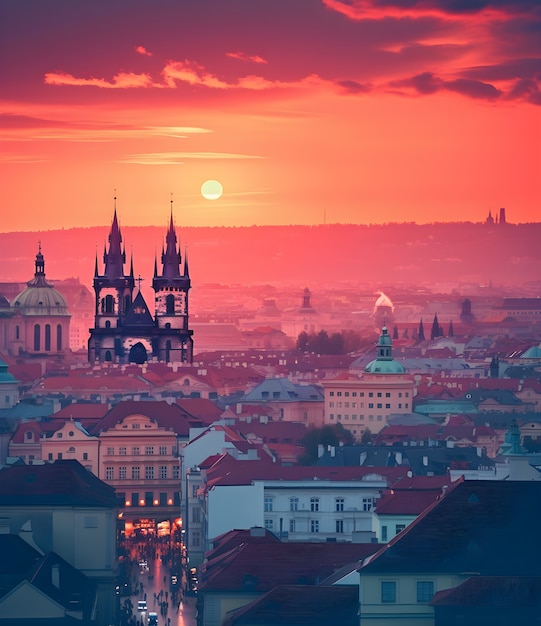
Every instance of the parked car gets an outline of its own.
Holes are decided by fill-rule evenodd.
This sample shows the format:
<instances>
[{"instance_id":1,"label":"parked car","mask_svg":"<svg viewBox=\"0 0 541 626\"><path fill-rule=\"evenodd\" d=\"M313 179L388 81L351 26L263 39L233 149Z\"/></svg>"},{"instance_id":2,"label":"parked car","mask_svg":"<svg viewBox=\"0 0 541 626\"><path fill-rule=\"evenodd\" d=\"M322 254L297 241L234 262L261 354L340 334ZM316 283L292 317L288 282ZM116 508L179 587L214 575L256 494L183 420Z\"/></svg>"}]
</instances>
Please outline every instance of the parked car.
<instances>
[{"instance_id":1,"label":"parked car","mask_svg":"<svg viewBox=\"0 0 541 626\"><path fill-rule=\"evenodd\" d=\"M137 608L139 612L143 612L147 610L147 602L144 600L139 600L137 604Z\"/></svg>"},{"instance_id":2,"label":"parked car","mask_svg":"<svg viewBox=\"0 0 541 626\"><path fill-rule=\"evenodd\" d=\"M148 626L158 626L158 614L155 612L149 612L148 617Z\"/></svg>"}]
</instances>

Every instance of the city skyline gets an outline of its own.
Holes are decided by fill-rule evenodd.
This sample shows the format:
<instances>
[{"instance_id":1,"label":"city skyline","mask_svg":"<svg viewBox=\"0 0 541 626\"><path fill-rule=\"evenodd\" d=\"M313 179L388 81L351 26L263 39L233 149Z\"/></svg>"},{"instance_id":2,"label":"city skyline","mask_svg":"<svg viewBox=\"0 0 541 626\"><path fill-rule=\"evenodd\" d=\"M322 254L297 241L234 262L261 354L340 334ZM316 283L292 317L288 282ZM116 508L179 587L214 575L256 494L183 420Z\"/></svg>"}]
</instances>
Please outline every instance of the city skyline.
<instances>
[{"instance_id":1,"label":"city skyline","mask_svg":"<svg viewBox=\"0 0 541 626\"><path fill-rule=\"evenodd\" d=\"M317 0L254 2L247 0L147 3L138 0L76 4L63 0L4 3L0 10L4 64L1 76L2 171L3 233L110 224L115 195L123 226L166 225L172 198L175 222L181 226L230 226L347 223L478 221L506 206L517 223L539 221L541 146L539 73L541 52L535 25L541 22L541 9L536 2L501 0L465 3L436 0L401 2ZM224 194L209 193L200 187L209 179L220 182Z\"/></svg>"}]
</instances>

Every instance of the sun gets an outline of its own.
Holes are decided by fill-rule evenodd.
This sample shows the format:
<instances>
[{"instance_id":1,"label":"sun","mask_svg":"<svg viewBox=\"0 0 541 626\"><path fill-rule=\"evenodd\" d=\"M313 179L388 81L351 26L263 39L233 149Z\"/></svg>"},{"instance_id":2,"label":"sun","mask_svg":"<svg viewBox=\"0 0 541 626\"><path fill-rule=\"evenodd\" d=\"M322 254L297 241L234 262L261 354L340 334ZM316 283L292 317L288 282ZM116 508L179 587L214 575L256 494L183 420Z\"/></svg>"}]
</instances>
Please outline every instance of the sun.
<instances>
[{"instance_id":1,"label":"sun","mask_svg":"<svg viewBox=\"0 0 541 626\"><path fill-rule=\"evenodd\" d=\"M219 181L213 180L207 180L202 184L201 189L201 193L203 197L209 200L215 200L221 197L223 193L223 187Z\"/></svg>"}]
</instances>

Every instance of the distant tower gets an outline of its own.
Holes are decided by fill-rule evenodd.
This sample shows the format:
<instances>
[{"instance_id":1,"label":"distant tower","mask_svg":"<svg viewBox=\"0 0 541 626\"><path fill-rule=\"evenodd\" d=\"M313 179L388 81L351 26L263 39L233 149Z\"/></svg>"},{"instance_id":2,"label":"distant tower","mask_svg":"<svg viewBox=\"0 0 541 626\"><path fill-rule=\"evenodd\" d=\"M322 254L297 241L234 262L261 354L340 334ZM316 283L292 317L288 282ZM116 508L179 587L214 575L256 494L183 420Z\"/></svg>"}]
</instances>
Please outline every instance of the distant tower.
<instances>
[{"instance_id":1,"label":"distant tower","mask_svg":"<svg viewBox=\"0 0 541 626\"><path fill-rule=\"evenodd\" d=\"M302 314L312 314L316 313L316 312L311 303L311 291L306 287L303 292L302 304L299 312Z\"/></svg>"},{"instance_id":2,"label":"distant tower","mask_svg":"<svg viewBox=\"0 0 541 626\"><path fill-rule=\"evenodd\" d=\"M493 225L494 223L494 219L492 216L492 215L490 210L488 216L486 219L485 224L489 225Z\"/></svg>"},{"instance_id":3,"label":"distant tower","mask_svg":"<svg viewBox=\"0 0 541 626\"><path fill-rule=\"evenodd\" d=\"M449 337L453 337L454 335L454 330L452 320L450 320L449 324L448 335Z\"/></svg>"},{"instance_id":4,"label":"distant tower","mask_svg":"<svg viewBox=\"0 0 541 626\"><path fill-rule=\"evenodd\" d=\"M155 351L160 361L167 361L192 362L193 352L193 331L189 329L189 317L188 294L191 287L188 264L187 253L185 256L183 269L181 267L182 259L173 222L172 205L171 201L171 212L169 228L166 234L166 245L161 254L162 272L158 274L157 262L155 261L154 273L152 287L155 292L155 317L156 323L161 332Z\"/></svg>"},{"instance_id":5,"label":"distant tower","mask_svg":"<svg viewBox=\"0 0 541 626\"><path fill-rule=\"evenodd\" d=\"M500 208L499 217L499 225L506 224L506 221L505 208Z\"/></svg>"},{"instance_id":6,"label":"distant tower","mask_svg":"<svg viewBox=\"0 0 541 626\"><path fill-rule=\"evenodd\" d=\"M471 302L467 297L463 302L460 317L462 323L469 325L473 324L475 321L475 317L472 312Z\"/></svg>"}]
</instances>

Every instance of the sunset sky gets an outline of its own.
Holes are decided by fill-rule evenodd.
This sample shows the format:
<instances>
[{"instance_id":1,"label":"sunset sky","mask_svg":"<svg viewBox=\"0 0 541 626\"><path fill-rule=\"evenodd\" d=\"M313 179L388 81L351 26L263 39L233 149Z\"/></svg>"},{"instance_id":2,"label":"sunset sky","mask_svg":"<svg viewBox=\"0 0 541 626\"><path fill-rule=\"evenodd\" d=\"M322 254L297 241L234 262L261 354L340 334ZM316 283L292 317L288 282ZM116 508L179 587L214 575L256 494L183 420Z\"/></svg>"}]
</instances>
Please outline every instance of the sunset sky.
<instances>
[{"instance_id":1,"label":"sunset sky","mask_svg":"<svg viewBox=\"0 0 541 626\"><path fill-rule=\"evenodd\" d=\"M1 131L0 166L1 232L110 224L115 194L121 225L167 225L171 196L177 225L195 226L289 224L481 221L504 206L510 222L541 221L541 2L535 0L205 0L4 0L0 7L0 115ZM224 194L217 200L204 199L199 188L209 179L220 181Z\"/></svg>"}]
</instances>

